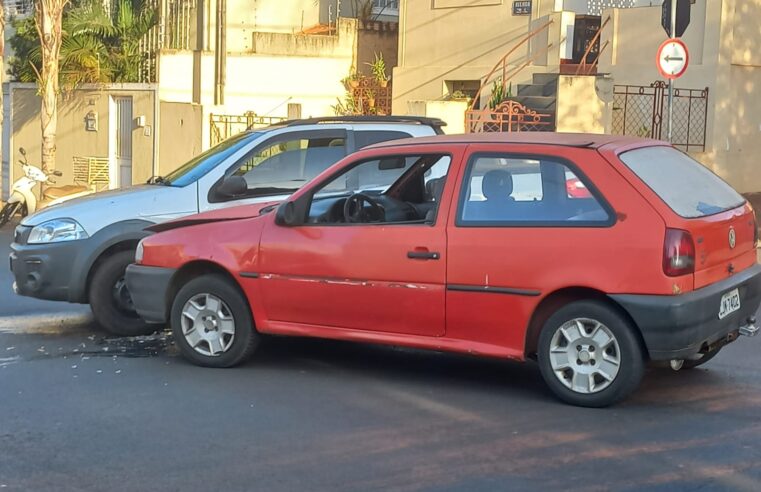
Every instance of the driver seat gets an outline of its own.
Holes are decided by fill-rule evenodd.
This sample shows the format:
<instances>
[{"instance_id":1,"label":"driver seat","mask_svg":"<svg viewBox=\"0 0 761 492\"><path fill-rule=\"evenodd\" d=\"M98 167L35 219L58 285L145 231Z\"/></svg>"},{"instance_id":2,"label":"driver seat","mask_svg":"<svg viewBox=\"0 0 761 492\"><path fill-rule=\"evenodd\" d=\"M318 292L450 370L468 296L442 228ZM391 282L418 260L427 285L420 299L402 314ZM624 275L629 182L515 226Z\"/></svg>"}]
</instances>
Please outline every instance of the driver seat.
<instances>
[{"instance_id":1,"label":"driver seat","mask_svg":"<svg viewBox=\"0 0 761 492\"><path fill-rule=\"evenodd\" d=\"M88 191L91 189L87 186L79 185L63 185L65 186L53 187L46 187L43 193L45 198L53 200L65 197L71 195Z\"/></svg>"}]
</instances>

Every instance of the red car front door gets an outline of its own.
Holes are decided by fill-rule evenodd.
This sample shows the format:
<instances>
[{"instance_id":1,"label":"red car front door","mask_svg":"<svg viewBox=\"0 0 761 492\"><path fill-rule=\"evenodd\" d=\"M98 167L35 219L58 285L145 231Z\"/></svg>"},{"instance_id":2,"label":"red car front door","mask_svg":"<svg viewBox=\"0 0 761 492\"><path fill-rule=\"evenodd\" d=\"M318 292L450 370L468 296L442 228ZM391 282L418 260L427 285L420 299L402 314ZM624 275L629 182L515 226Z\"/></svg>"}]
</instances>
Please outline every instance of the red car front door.
<instances>
[{"instance_id":1,"label":"red car front door","mask_svg":"<svg viewBox=\"0 0 761 492\"><path fill-rule=\"evenodd\" d=\"M438 336L444 332L444 294L446 255L446 238L443 223L435 225L349 226L315 226L281 227L272 221L263 232L261 247L261 279L267 318L271 321L385 332ZM437 259L417 259L407 257L410 252L439 254Z\"/></svg>"}]
</instances>

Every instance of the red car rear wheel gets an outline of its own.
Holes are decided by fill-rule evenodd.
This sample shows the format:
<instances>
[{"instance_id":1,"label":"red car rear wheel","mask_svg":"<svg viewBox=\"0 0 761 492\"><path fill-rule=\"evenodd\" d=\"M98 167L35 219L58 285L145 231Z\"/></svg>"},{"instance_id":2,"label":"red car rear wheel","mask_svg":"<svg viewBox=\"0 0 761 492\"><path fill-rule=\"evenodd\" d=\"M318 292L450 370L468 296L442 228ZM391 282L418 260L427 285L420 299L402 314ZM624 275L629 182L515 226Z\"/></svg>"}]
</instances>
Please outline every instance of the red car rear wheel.
<instances>
[{"instance_id":1,"label":"red car rear wheel","mask_svg":"<svg viewBox=\"0 0 761 492\"><path fill-rule=\"evenodd\" d=\"M575 405L591 407L605 407L620 401L636 389L644 373L644 356L638 336L628 321L613 308L599 301L577 301L562 307L547 320L540 335L538 347L538 360L544 380L556 396L564 401Z\"/></svg>"}]
</instances>

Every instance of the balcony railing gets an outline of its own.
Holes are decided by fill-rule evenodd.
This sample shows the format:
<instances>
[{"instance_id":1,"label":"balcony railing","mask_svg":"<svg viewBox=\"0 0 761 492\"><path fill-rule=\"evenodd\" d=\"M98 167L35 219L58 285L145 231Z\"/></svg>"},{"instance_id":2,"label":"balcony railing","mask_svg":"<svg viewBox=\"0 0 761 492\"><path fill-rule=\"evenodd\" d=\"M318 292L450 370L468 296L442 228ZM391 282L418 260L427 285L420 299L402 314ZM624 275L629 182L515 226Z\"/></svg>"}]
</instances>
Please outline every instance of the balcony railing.
<instances>
[{"instance_id":1,"label":"balcony railing","mask_svg":"<svg viewBox=\"0 0 761 492\"><path fill-rule=\"evenodd\" d=\"M378 15L399 16L399 0L373 0L372 14Z\"/></svg>"},{"instance_id":2,"label":"balcony railing","mask_svg":"<svg viewBox=\"0 0 761 492\"><path fill-rule=\"evenodd\" d=\"M34 13L34 0L3 0L6 18L26 17Z\"/></svg>"}]
</instances>

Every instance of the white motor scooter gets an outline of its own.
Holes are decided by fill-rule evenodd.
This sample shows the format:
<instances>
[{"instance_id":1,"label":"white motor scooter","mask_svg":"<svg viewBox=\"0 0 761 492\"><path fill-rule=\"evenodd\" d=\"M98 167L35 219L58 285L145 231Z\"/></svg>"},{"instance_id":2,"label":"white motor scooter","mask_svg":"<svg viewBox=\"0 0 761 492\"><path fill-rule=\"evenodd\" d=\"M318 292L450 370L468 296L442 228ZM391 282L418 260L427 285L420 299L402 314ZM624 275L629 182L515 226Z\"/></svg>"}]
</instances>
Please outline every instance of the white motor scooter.
<instances>
[{"instance_id":1,"label":"white motor scooter","mask_svg":"<svg viewBox=\"0 0 761 492\"><path fill-rule=\"evenodd\" d=\"M19 151L24 158L20 162L25 176L20 178L13 184L8 202L0 210L0 227L4 226L14 215L19 214L22 218L29 214L34 213L37 209L57 204L75 198L88 195L94 193L94 188L81 185L69 185L57 187L47 186L42 190L42 198L39 203L33 189L38 184L56 184L50 176L62 176L61 171L53 171L46 174L38 167L28 164L25 150L21 147Z\"/></svg>"}]
</instances>

